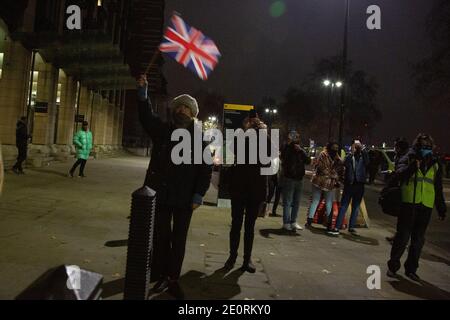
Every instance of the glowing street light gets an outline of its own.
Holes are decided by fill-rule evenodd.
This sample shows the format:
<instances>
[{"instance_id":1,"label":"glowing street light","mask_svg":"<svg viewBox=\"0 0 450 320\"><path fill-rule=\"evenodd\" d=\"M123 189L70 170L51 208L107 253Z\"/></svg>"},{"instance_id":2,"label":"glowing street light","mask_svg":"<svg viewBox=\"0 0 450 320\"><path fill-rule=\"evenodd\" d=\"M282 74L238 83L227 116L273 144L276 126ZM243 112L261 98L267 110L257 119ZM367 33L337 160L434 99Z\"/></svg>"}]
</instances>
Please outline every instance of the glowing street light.
<instances>
[{"instance_id":1,"label":"glowing street light","mask_svg":"<svg viewBox=\"0 0 450 320\"><path fill-rule=\"evenodd\" d=\"M327 79L323 81L323 85L326 87L330 87L330 85L333 89L335 87L339 88L343 86L343 82L341 81L339 81L333 82Z\"/></svg>"}]
</instances>

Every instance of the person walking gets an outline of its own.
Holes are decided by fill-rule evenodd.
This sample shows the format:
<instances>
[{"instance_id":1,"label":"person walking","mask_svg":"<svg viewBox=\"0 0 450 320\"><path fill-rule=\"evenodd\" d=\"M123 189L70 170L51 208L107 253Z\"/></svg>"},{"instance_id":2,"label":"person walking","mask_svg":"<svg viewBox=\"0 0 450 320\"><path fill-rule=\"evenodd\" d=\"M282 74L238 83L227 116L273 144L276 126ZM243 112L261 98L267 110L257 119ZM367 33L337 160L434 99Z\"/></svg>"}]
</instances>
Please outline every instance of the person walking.
<instances>
[{"instance_id":1,"label":"person walking","mask_svg":"<svg viewBox=\"0 0 450 320\"><path fill-rule=\"evenodd\" d=\"M74 146L75 144L77 160L69 171L69 175L72 179L74 176L74 174L77 168L80 167L79 172L79 177L84 178L86 177L84 173L85 167L90 155L91 150L93 146L93 140L92 133L89 129L89 124L86 120L82 124L82 128L75 135L73 141Z\"/></svg>"},{"instance_id":2,"label":"person walking","mask_svg":"<svg viewBox=\"0 0 450 320\"><path fill-rule=\"evenodd\" d=\"M302 230L303 229L297 222L298 213L300 205L300 200L303 188L303 179L305 175L305 165L310 164L312 160L308 156L305 150L300 147L300 135L295 131L291 131L289 134L289 142L281 153L283 188L283 229L290 231Z\"/></svg>"},{"instance_id":3,"label":"person walking","mask_svg":"<svg viewBox=\"0 0 450 320\"><path fill-rule=\"evenodd\" d=\"M13 172L17 174L24 174L23 167L23 162L27 160L28 143L31 136L28 134L27 119L26 117L21 117L19 121L17 122L16 127L16 145L18 152L17 160L13 167Z\"/></svg>"},{"instance_id":4,"label":"person walking","mask_svg":"<svg viewBox=\"0 0 450 320\"><path fill-rule=\"evenodd\" d=\"M311 181L312 183L312 201L307 218L306 227L310 227L313 221L315 213L320 202L322 193L324 196L326 205L327 225L327 229L328 231L332 229L332 217L333 203L335 196L336 189L340 188L340 184L344 179L344 173L345 169L342 161L338 154L339 150L339 145L334 142L329 142L326 147L325 150L321 152L315 164L315 170Z\"/></svg>"},{"instance_id":5,"label":"person walking","mask_svg":"<svg viewBox=\"0 0 450 320\"><path fill-rule=\"evenodd\" d=\"M401 197L402 205L398 217L397 226L397 230L391 250L387 275L396 279L397 273L401 266L400 260L410 240L408 255L404 265L405 269L405 275L414 281L420 281L420 277L416 273L419 266L419 261L422 249L425 242L425 233L431 218L431 214L434 207L436 207L440 220L445 220L447 209L443 194L442 177L443 173L442 166L438 159L433 153L435 147L434 142L431 136L427 134L419 134L415 140L412 147L406 155L399 160L396 175L400 182L401 190Z\"/></svg>"},{"instance_id":6,"label":"person walking","mask_svg":"<svg viewBox=\"0 0 450 320\"><path fill-rule=\"evenodd\" d=\"M230 234L230 255L225 264L225 268L230 270L234 267L238 254L242 225L244 222L244 259L241 271L253 273L257 270L251 260L254 237L254 230L255 224L259 211L267 197L267 176L261 175L261 170L262 166L258 160L256 164L251 164L249 160L251 151L256 152L259 156L259 147L260 137L259 130L268 128L259 118L256 112L252 110L247 118L243 122L242 129L246 132L251 129L255 130L257 137L257 148L252 148L249 137L245 136L245 152L246 156L245 163L238 163L230 168L230 184L232 220ZM235 156L237 149L235 148Z\"/></svg>"},{"instance_id":7,"label":"person walking","mask_svg":"<svg viewBox=\"0 0 450 320\"><path fill-rule=\"evenodd\" d=\"M193 212L203 204L203 198L209 188L212 174L212 166L203 161L199 164L194 164L194 151L191 152L190 162L186 163L176 164L171 156L172 151L178 142L171 139L173 132L176 130L185 132L194 144L194 130L199 130L202 136L201 128L196 124L196 118L199 112L197 101L189 95L182 95L173 99L170 108L170 116L168 121L163 121L153 110L151 101L148 92L148 82L144 74L138 80L138 105L140 122L152 141L151 159L144 184L156 191L156 202L154 236L154 245L151 268L151 282L156 282L152 292L159 293L166 290L177 299L184 299L184 292L179 283L180 274L182 269L188 232ZM203 144L202 152L207 144ZM192 150L196 150L192 144Z\"/></svg>"},{"instance_id":8,"label":"person walking","mask_svg":"<svg viewBox=\"0 0 450 320\"><path fill-rule=\"evenodd\" d=\"M350 203L352 207L351 214L348 226L348 229L351 234L356 236L357 234L355 227L358 215L359 208L364 195L365 185L367 177L367 173L369 164L369 158L367 153L360 141L361 140L353 140L351 148L351 153L347 155L344 161L345 171L344 189L341 200L341 205L337 219L335 228L328 233L332 235L339 235L339 231L342 227L343 221Z\"/></svg>"}]
</instances>

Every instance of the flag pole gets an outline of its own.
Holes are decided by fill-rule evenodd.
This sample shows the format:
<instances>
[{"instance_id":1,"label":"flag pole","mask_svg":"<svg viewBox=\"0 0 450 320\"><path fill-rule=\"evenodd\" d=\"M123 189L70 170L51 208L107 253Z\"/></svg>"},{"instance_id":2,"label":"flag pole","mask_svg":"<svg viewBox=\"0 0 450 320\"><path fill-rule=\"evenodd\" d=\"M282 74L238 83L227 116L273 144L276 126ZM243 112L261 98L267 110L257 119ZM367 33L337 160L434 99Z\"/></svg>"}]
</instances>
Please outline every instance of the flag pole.
<instances>
[{"instance_id":1,"label":"flag pole","mask_svg":"<svg viewBox=\"0 0 450 320\"><path fill-rule=\"evenodd\" d=\"M146 69L144 73L146 76L149 73L152 66L156 61L157 58L159 57L160 51L159 49L156 49L155 53L153 55L151 60Z\"/></svg>"}]
</instances>

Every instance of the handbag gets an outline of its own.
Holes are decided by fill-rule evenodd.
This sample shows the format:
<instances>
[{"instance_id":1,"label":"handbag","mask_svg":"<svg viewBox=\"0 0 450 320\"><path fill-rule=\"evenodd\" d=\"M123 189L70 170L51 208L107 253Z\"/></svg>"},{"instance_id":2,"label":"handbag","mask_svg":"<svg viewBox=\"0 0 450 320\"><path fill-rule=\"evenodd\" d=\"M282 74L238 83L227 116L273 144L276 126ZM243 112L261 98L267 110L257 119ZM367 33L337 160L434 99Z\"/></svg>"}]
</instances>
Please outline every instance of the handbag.
<instances>
[{"instance_id":1,"label":"handbag","mask_svg":"<svg viewBox=\"0 0 450 320\"><path fill-rule=\"evenodd\" d=\"M388 186L382 189L378 202L382 209L383 213L392 216L397 217L400 210L401 202L402 204L401 197L401 188L397 184L392 186Z\"/></svg>"}]
</instances>

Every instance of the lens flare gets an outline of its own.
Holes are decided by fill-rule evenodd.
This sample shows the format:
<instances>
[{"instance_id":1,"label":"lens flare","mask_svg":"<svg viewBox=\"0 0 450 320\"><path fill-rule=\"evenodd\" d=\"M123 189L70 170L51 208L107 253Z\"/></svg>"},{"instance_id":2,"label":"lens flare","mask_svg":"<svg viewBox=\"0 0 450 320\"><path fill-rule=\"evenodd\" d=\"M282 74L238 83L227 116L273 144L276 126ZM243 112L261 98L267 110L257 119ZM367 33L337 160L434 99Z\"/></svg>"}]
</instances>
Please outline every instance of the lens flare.
<instances>
[{"instance_id":1,"label":"lens flare","mask_svg":"<svg viewBox=\"0 0 450 320\"><path fill-rule=\"evenodd\" d=\"M274 1L270 7L270 15L275 18L281 17L285 12L286 10L286 6L284 2L285 1Z\"/></svg>"}]
</instances>

